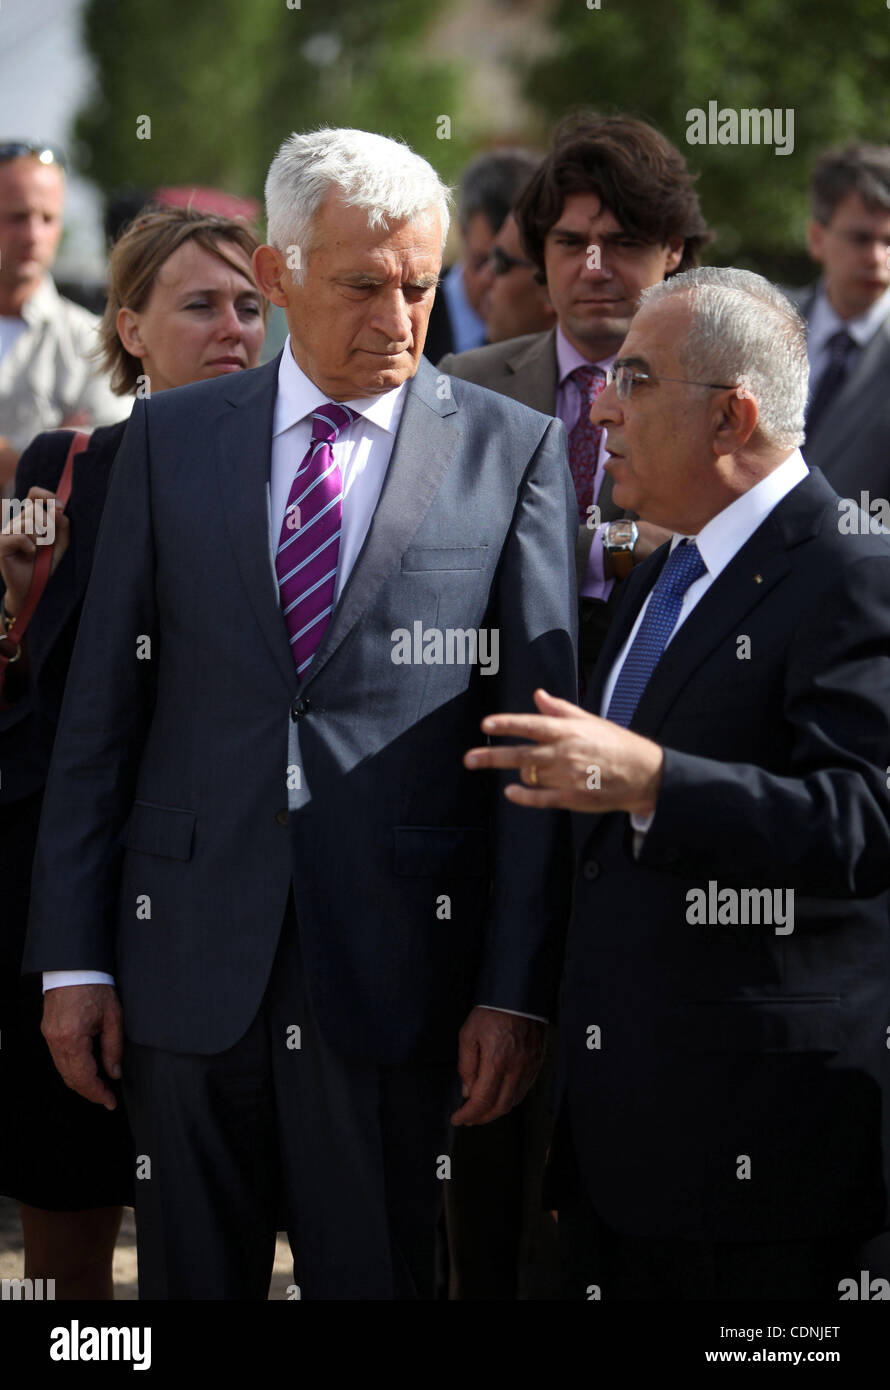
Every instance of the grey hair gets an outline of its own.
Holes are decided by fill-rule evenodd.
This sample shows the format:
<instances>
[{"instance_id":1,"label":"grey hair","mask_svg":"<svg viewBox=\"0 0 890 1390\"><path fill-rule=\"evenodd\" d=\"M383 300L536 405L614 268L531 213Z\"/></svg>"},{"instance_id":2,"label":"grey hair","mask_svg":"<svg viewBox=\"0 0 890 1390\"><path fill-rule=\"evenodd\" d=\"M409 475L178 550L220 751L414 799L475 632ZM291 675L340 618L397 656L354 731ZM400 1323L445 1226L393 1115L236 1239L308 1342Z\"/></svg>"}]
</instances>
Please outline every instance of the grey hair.
<instances>
[{"instance_id":1,"label":"grey hair","mask_svg":"<svg viewBox=\"0 0 890 1390\"><path fill-rule=\"evenodd\" d=\"M803 443L809 372L804 321L790 302L769 280L746 270L724 267L704 267L686 271L643 291L639 308L652 306L673 295L688 295L692 321L679 355L684 367L696 381L717 382L743 387L758 403L758 432L763 442L770 447L791 449Z\"/></svg>"},{"instance_id":2,"label":"grey hair","mask_svg":"<svg viewBox=\"0 0 890 1390\"><path fill-rule=\"evenodd\" d=\"M268 241L284 253L297 249L292 266L295 283L301 283L306 260L313 249L313 223L320 206L330 192L339 193L346 205L367 210L369 228L386 230L390 223L412 218L434 207L441 220L443 251L450 221L451 192L428 162L402 142L362 130L324 127L307 133L294 133L283 142L268 172L265 187Z\"/></svg>"},{"instance_id":3,"label":"grey hair","mask_svg":"<svg viewBox=\"0 0 890 1390\"><path fill-rule=\"evenodd\" d=\"M484 215L494 233L499 231L517 199L540 166L543 156L519 147L506 147L485 152L466 166L461 175L457 197L458 215L461 228L465 233L471 217L479 212Z\"/></svg>"}]
</instances>

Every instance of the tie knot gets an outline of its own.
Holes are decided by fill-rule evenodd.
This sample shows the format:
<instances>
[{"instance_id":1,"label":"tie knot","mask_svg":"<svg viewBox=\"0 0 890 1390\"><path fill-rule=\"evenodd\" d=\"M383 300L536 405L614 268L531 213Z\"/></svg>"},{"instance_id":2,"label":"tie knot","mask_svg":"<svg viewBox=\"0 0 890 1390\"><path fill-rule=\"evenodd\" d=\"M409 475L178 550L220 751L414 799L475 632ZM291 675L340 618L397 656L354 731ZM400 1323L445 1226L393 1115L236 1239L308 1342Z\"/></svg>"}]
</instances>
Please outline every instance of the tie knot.
<instances>
[{"instance_id":1,"label":"tie knot","mask_svg":"<svg viewBox=\"0 0 890 1390\"><path fill-rule=\"evenodd\" d=\"M569 379L573 381L581 392L588 408L603 389L606 381L606 374L604 370L592 364L584 364L570 371Z\"/></svg>"},{"instance_id":2,"label":"tie knot","mask_svg":"<svg viewBox=\"0 0 890 1390\"><path fill-rule=\"evenodd\" d=\"M342 430L357 419L357 415L347 407L333 402L326 402L313 413L311 439L313 444L322 443L333 444Z\"/></svg>"},{"instance_id":3,"label":"tie knot","mask_svg":"<svg viewBox=\"0 0 890 1390\"><path fill-rule=\"evenodd\" d=\"M855 341L845 329L840 329L829 337L826 344L831 360L836 363L843 364L848 353L855 345Z\"/></svg>"},{"instance_id":4,"label":"tie knot","mask_svg":"<svg viewBox=\"0 0 890 1390\"><path fill-rule=\"evenodd\" d=\"M676 595L683 595L695 580L701 577L707 570L695 541L682 541L671 552L658 579L656 587L662 592L667 590Z\"/></svg>"}]
</instances>

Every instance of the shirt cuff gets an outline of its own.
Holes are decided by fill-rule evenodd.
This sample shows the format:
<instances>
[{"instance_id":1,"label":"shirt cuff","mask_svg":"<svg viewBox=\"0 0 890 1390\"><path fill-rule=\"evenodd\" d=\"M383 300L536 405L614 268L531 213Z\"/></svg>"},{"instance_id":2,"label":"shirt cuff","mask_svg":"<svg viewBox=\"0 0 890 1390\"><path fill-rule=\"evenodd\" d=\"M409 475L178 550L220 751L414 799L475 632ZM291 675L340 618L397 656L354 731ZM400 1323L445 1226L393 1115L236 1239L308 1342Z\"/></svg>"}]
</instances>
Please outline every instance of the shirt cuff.
<instances>
[{"instance_id":1,"label":"shirt cuff","mask_svg":"<svg viewBox=\"0 0 890 1390\"><path fill-rule=\"evenodd\" d=\"M633 849L634 859L638 858L647 832L651 827L655 813L654 811L645 815L640 815L636 813L630 813L630 821L633 832Z\"/></svg>"},{"instance_id":2,"label":"shirt cuff","mask_svg":"<svg viewBox=\"0 0 890 1390\"><path fill-rule=\"evenodd\" d=\"M521 1017L538 1021L547 1025L549 1021L546 1017L510 1009L506 1009L501 1007L482 1004L476 1006L492 1010L498 1012L503 1012L517 1017Z\"/></svg>"},{"instance_id":3,"label":"shirt cuff","mask_svg":"<svg viewBox=\"0 0 890 1390\"><path fill-rule=\"evenodd\" d=\"M88 984L106 984L114 986L115 982L113 976L104 972L89 970L64 970L60 971L43 971L43 992L55 988Z\"/></svg>"},{"instance_id":4,"label":"shirt cuff","mask_svg":"<svg viewBox=\"0 0 890 1390\"><path fill-rule=\"evenodd\" d=\"M603 561L603 524L595 529L589 553L586 574L581 590L581 596L606 601L610 596L615 580L604 576Z\"/></svg>"}]
</instances>

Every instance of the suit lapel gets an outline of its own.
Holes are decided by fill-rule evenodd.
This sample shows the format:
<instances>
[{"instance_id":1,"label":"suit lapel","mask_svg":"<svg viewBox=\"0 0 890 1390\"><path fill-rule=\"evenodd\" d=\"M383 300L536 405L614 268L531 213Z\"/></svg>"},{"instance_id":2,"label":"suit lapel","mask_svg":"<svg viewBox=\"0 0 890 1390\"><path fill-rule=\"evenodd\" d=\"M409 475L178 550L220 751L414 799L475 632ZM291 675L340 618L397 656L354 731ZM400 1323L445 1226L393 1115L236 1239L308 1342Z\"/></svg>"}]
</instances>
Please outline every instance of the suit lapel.
<instances>
[{"instance_id":1,"label":"suit lapel","mask_svg":"<svg viewBox=\"0 0 890 1390\"><path fill-rule=\"evenodd\" d=\"M303 683L307 690L359 620L372 605L382 584L400 563L402 555L421 524L456 450L459 434L450 416L458 411L453 399L439 400L437 393L438 374L433 366L422 358L418 371L408 386L402 415L380 496L362 547L341 594Z\"/></svg>"},{"instance_id":2,"label":"suit lapel","mask_svg":"<svg viewBox=\"0 0 890 1390\"><path fill-rule=\"evenodd\" d=\"M744 618L790 570L790 564L776 523L770 515L711 585L665 650L643 693L630 726L634 731L647 734L659 727L690 677L712 651L723 642L744 630Z\"/></svg>"},{"instance_id":3,"label":"suit lapel","mask_svg":"<svg viewBox=\"0 0 890 1390\"><path fill-rule=\"evenodd\" d=\"M812 535L826 506L836 504L836 495L821 473L815 470L787 493L711 585L664 652L638 704L630 728L653 737L691 675L718 645L744 630L745 616L765 599L791 569L788 551Z\"/></svg>"},{"instance_id":4,"label":"suit lapel","mask_svg":"<svg viewBox=\"0 0 890 1390\"><path fill-rule=\"evenodd\" d=\"M890 317L888 317L861 352L852 372L828 406L814 434L814 445L818 448L820 461L827 463L849 440L852 424L877 404L881 404L887 396L887 383L890 378Z\"/></svg>"},{"instance_id":5,"label":"suit lapel","mask_svg":"<svg viewBox=\"0 0 890 1390\"><path fill-rule=\"evenodd\" d=\"M837 495L817 469L799 483L777 506L708 589L666 649L642 695L629 728L657 740L660 727L694 671L720 643L744 630L744 617L778 585L792 567L787 551L814 534L826 505L834 505ZM646 597L654 585L670 550L666 544L630 575L625 601L620 605L594 673L584 707L598 714L605 682ZM582 848L596 831L602 819L602 815L573 816L576 842Z\"/></svg>"},{"instance_id":6,"label":"suit lapel","mask_svg":"<svg viewBox=\"0 0 890 1390\"><path fill-rule=\"evenodd\" d=\"M555 416L558 381L558 369L556 353L556 332L554 328L506 360L505 366L512 379L511 395L529 407L547 415Z\"/></svg>"},{"instance_id":7,"label":"suit lapel","mask_svg":"<svg viewBox=\"0 0 890 1390\"><path fill-rule=\"evenodd\" d=\"M542 413L555 416L559 378L556 348L556 332L555 327L504 361L511 385L510 394L525 405ZM613 479L606 470L597 499L601 521L607 522L626 516L625 511L614 503L612 497Z\"/></svg>"},{"instance_id":8,"label":"suit lapel","mask_svg":"<svg viewBox=\"0 0 890 1390\"><path fill-rule=\"evenodd\" d=\"M210 445L216 459L218 479L230 543L258 625L290 693L296 688L296 674L279 602L270 546L269 489L273 421L280 353L272 362L234 378L224 405L210 427Z\"/></svg>"}]
</instances>

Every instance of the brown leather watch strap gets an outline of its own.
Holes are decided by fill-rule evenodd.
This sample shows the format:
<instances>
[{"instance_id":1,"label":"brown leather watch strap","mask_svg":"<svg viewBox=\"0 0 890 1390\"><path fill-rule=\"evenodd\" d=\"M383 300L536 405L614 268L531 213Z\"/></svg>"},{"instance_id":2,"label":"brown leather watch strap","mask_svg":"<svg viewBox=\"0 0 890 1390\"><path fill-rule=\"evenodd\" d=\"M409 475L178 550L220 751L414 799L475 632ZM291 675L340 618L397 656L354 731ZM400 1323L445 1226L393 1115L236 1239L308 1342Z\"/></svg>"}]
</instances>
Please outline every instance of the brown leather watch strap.
<instances>
[{"instance_id":1,"label":"brown leather watch strap","mask_svg":"<svg viewBox=\"0 0 890 1390\"><path fill-rule=\"evenodd\" d=\"M627 578L634 566L634 559L632 550L614 550L609 552L613 571L614 577L620 580Z\"/></svg>"}]
</instances>

